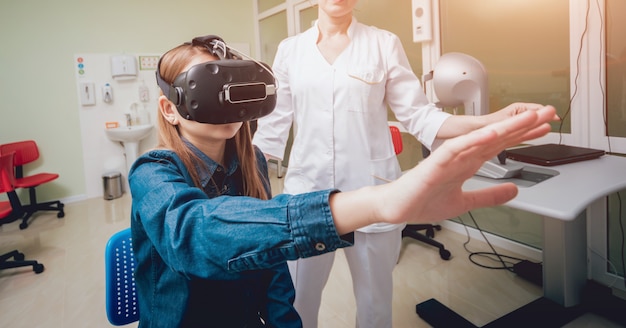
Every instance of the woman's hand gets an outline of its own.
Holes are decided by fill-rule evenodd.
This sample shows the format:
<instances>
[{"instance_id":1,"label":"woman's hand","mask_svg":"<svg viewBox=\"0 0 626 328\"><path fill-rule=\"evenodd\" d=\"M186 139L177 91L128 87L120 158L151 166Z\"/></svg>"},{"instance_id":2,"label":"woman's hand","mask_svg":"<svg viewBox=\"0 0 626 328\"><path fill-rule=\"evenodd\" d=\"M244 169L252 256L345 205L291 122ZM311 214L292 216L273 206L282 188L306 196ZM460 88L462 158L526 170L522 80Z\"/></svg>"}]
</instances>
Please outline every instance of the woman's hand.
<instances>
[{"instance_id":1,"label":"woman's hand","mask_svg":"<svg viewBox=\"0 0 626 328\"><path fill-rule=\"evenodd\" d=\"M544 105L533 103L528 103L516 102L518 103L513 103L493 113L489 114L491 117L490 122L495 123L514 116L525 112L531 110L537 110L545 107ZM552 120L556 121L561 120L555 112Z\"/></svg>"}]
</instances>

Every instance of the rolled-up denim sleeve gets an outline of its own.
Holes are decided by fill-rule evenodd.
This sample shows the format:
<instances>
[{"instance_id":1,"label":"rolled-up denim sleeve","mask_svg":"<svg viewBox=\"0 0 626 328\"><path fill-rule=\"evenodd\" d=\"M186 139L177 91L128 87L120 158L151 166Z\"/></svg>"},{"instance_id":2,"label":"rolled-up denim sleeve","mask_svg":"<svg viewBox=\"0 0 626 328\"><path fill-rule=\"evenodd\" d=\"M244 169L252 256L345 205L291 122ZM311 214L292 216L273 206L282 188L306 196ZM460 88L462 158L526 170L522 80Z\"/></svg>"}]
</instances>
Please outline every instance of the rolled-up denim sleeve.
<instances>
[{"instance_id":1,"label":"rolled-up denim sleeve","mask_svg":"<svg viewBox=\"0 0 626 328\"><path fill-rule=\"evenodd\" d=\"M334 251L338 249L352 245L351 236L339 236L335 228L329 204L329 196L337 190L325 190L298 195L280 195L274 198L273 201L286 203L286 222L290 228L288 229L290 236L282 246L266 250L259 250L231 259L228 266L229 270L240 271L270 267L284 261L315 256Z\"/></svg>"},{"instance_id":2,"label":"rolled-up denim sleeve","mask_svg":"<svg viewBox=\"0 0 626 328\"><path fill-rule=\"evenodd\" d=\"M307 196L297 195L290 200L288 207L288 217L291 227L294 242L300 257L304 258L318 255L347 246L344 240L337 237L337 232L335 228L329 204L329 196L333 191L328 190L319 192L312 193Z\"/></svg>"}]
</instances>

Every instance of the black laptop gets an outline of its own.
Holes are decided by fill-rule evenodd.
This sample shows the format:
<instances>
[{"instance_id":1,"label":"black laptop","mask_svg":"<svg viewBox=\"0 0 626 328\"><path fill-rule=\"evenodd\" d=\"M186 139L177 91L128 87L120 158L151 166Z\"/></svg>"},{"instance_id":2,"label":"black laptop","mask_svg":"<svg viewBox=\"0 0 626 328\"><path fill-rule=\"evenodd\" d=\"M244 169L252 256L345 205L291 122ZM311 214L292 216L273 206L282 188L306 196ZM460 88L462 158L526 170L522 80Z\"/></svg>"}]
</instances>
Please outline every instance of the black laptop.
<instances>
[{"instance_id":1,"label":"black laptop","mask_svg":"<svg viewBox=\"0 0 626 328\"><path fill-rule=\"evenodd\" d=\"M599 158L605 154L604 150L593 149L559 144L545 144L526 147L510 149L506 151L507 157L514 160L543 166L553 166Z\"/></svg>"}]
</instances>

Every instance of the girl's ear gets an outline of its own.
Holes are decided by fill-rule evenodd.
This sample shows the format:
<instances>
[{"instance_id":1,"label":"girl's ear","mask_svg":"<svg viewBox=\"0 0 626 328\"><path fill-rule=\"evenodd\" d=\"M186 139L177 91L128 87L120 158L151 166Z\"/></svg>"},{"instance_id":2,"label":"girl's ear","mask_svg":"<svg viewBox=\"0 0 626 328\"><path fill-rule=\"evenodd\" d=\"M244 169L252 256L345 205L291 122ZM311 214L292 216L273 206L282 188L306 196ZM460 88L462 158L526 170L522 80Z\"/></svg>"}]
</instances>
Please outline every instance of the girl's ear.
<instances>
[{"instance_id":1,"label":"girl's ear","mask_svg":"<svg viewBox=\"0 0 626 328\"><path fill-rule=\"evenodd\" d=\"M161 114L165 119L167 121L171 124L176 125L178 122L176 118L177 116L176 117L177 110L173 103L167 99L167 97L163 96L160 96L158 100L159 108Z\"/></svg>"}]
</instances>

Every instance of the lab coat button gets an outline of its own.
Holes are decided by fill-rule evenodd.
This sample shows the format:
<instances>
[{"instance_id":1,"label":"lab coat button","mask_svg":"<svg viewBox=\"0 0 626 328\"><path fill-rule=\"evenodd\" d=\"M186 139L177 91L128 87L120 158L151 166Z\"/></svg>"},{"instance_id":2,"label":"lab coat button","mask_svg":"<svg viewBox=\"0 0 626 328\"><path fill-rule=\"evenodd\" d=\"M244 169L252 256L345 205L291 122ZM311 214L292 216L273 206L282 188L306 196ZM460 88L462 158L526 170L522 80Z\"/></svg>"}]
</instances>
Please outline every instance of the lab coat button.
<instances>
[{"instance_id":1,"label":"lab coat button","mask_svg":"<svg viewBox=\"0 0 626 328\"><path fill-rule=\"evenodd\" d=\"M316 250L320 251L324 251L326 248L325 244L321 243L317 243L315 246Z\"/></svg>"}]
</instances>

